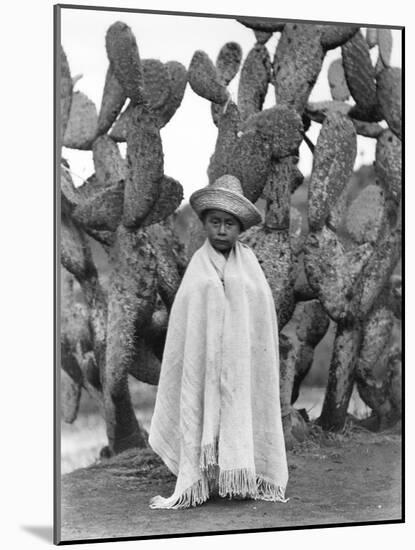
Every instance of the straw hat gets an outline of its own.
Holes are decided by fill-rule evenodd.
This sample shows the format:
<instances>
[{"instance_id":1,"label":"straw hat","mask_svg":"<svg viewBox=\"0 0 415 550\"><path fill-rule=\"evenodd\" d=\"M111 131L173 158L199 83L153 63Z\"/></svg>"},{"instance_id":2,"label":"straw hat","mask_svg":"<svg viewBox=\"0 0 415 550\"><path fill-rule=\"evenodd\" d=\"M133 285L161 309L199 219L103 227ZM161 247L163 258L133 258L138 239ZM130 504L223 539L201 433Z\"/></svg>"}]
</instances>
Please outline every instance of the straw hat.
<instances>
[{"instance_id":1,"label":"straw hat","mask_svg":"<svg viewBox=\"0 0 415 550\"><path fill-rule=\"evenodd\" d=\"M244 231L254 225L258 224L263 220L260 212L253 203L244 196L240 181L234 176L226 174L220 177L213 183L203 188L196 191L190 196L189 202L201 220L202 212L207 209L217 209L225 211L234 215L241 221Z\"/></svg>"}]
</instances>

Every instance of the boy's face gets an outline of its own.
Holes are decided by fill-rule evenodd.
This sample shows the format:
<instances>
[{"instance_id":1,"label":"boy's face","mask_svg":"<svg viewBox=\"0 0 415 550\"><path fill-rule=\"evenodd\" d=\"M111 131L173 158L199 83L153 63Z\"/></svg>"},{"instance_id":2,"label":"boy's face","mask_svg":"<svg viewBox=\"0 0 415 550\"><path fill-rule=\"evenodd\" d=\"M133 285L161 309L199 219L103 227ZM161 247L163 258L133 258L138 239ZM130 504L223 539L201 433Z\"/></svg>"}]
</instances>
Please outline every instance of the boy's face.
<instances>
[{"instance_id":1,"label":"boy's face","mask_svg":"<svg viewBox=\"0 0 415 550\"><path fill-rule=\"evenodd\" d=\"M213 209L206 212L204 218L204 225L209 241L214 248L220 252L226 252L230 250L236 241L241 231L239 220L233 215L224 211L216 209Z\"/></svg>"}]
</instances>

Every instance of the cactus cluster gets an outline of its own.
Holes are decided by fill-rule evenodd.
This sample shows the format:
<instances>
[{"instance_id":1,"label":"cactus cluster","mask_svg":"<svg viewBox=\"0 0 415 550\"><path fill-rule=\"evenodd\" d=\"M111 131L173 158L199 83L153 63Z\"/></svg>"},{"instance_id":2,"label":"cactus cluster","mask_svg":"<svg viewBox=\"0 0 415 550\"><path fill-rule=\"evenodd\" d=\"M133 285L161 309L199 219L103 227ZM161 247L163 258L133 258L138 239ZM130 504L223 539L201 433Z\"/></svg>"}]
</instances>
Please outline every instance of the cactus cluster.
<instances>
[{"instance_id":1,"label":"cactus cluster","mask_svg":"<svg viewBox=\"0 0 415 550\"><path fill-rule=\"evenodd\" d=\"M82 386L99 401L105 418L110 451L116 453L128 447L145 445L145 437L135 417L128 388L128 374L151 384L157 384L169 311L190 255L203 238L203 228L196 216L191 220L189 245L185 250L173 228L173 217L184 196L179 182L164 173L161 131L181 104L187 81L194 92L209 102L213 122L217 127L217 141L206 172L210 183L227 172L240 178L246 198L265 201L264 223L245 232L240 238L254 249L272 289L279 321L281 358L281 400L287 442L304 436L308 426L294 406L301 383L313 363L314 349L326 333L330 320L338 325L323 410L319 420L325 429L342 428L354 383L381 426L399 417L400 351L390 347L391 328L399 314L399 282L391 277L400 258L401 136L401 103L400 70L390 66L390 36L386 29L369 29L365 37L359 27L286 23L271 19L241 18L237 21L253 30L255 42L245 58L239 44L230 41L222 47L214 63L204 51L196 50L187 69L177 62L141 59L134 35L127 25L118 21L109 27L105 40L109 63L99 112L84 94L75 91L65 53L61 52L61 121L63 146L92 151L95 172L81 187L74 187L67 162L61 161L61 248L65 318L62 327L62 381L66 397L65 417L69 422L75 419ZM355 160L357 133L377 140L375 169L377 181L350 200L350 183ZM308 235L302 229L301 214L291 206L291 196L304 182L298 167L299 148L304 138L314 151L313 169L308 185ZM313 104L308 99L321 70L326 51L341 47L341 58L334 61L327 72L333 100ZM103 287L89 247L93 238L106 249L111 269L108 285ZM312 120L322 125L314 148L305 134ZM266 43L275 32L280 35L273 60L269 55ZM269 85L274 87L275 107L262 109ZM233 101L227 86L239 72L237 102ZM380 53L376 66L372 66L370 48L377 45ZM374 371L380 361L386 368L380 383ZM82 306L72 298L77 285L83 293ZM120 154L118 142L127 142L126 161Z\"/></svg>"},{"instance_id":2,"label":"cactus cluster","mask_svg":"<svg viewBox=\"0 0 415 550\"><path fill-rule=\"evenodd\" d=\"M182 185L176 180L164 174L163 152L160 130L174 114L182 101L187 81L187 68L175 61L165 63L151 59L141 60L135 38L130 28L122 22L115 22L106 33L106 47L109 62L100 110L81 92L74 92L68 62L63 50L61 56L61 117L63 146L92 151L95 172L83 185L75 188L67 162L61 161L61 260L67 281L66 292L78 284L84 296L83 325L89 336L89 347L76 346L77 335L68 330L68 322L63 326L62 367L66 374L63 378L66 394L70 396L66 417L70 420L74 418L81 386L86 389L100 401L105 418L110 451L117 452L135 445L145 445L145 438L135 416L128 387L128 372L146 382L157 384L163 339L166 329L168 314L186 262L183 248L172 231L171 216L183 199ZM104 288L93 260L90 238L101 243L106 250L111 268L108 285ZM63 307L69 317L74 315L75 302L68 298ZM123 141L127 144L126 160L122 158L117 141ZM76 371L67 366L77 364Z\"/></svg>"},{"instance_id":3,"label":"cactus cluster","mask_svg":"<svg viewBox=\"0 0 415 550\"><path fill-rule=\"evenodd\" d=\"M206 54L196 52L189 69L189 83L195 92L211 102L218 133L217 142L208 168L209 182L227 172L241 179L245 195L254 202L261 198L266 201L264 223L245 232L241 239L252 246L272 287L281 333L281 391L287 439L307 430L298 413L292 406L298 395L299 385L311 366L314 348L323 337L331 319L337 327L323 411L318 420L325 429L339 429L343 427L352 390L355 382L363 400L370 406L381 424L385 422L386 403L399 401L396 384L382 386L383 406L367 395L374 390L373 381L376 362L366 348L375 345L386 354L391 353L390 346L371 343L368 333L377 342L379 323L370 321L380 306L390 312L392 306L385 306L385 296L390 294L390 278L400 258L401 128L401 100L400 69L390 67L390 30L377 28L376 37L368 37L356 26L310 25L247 18L239 21L254 31L256 42L245 57L240 72L237 104L232 103L225 89L213 96L220 80L219 55L214 72ZM322 125L313 152L313 169L308 184L307 235L299 238L294 231L295 210L291 206L291 196L304 180L298 168L299 147L312 120ZM348 200L356 156L358 134L377 139L375 170L377 181L362 190L353 200ZM327 73L333 101L311 103L309 96L320 72L326 52L339 46L341 57L333 61ZM274 32L281 33L272 61L264 45ZM203 74L204 84L200 84L200 71L192 74L193 60L203 59L210 69ZM276 104L273 108L261 109L269 86L274 86ZM369 39L379 44L379 59L375 67L371 64ZM395 353L394 357L395 381L400 376ZM196 229L193 237L197 244L201 240ZM362 356L367 357L364 368L360 366ZM395 293L387 303L398 300ZM391 407L399 417L398 406Z\"/></svg>"}]
</instances>

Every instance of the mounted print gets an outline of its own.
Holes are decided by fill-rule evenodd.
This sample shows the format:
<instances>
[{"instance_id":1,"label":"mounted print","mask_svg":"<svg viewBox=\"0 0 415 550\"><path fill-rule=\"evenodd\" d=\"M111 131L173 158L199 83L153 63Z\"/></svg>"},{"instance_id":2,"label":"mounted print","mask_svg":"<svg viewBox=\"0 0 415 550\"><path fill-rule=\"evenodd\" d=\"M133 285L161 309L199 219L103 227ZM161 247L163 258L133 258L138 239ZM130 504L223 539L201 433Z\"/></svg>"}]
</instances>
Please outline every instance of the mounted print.
<instances>
[{"instance_id":1,"label":"mounted print","mask_svg":"<svg viewBox=\"0 0 415 550\"><path fill-rule=\"evenodd\" d=\"M55 208L56 252L55 455L54 544L270 531L305 528L403 522L402 448L403 386L401 326L402 164L402 54L405 27L375 26L371 23L286 20L255 15L186 13L83 6L55 5Z\"/></svg>"}]
</instances>

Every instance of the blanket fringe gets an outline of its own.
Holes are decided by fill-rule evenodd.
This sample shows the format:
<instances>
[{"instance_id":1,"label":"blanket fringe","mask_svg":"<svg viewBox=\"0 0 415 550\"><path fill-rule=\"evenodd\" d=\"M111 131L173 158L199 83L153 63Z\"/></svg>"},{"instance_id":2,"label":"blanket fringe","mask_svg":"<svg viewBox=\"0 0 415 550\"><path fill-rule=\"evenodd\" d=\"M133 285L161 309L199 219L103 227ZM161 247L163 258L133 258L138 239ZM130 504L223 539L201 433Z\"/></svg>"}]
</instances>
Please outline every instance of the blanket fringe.
<instances>
[{"instance_id":1,"label":"blanket fringe","mask_svg":"<svg viewBox=\"0 0 415 550\"><path fill-rule=\"evenodd\" d=\"M240 469L226 470L221 470L219 476L219 494L224 497L229 494L229 498L235 495L246 496L255 495L257 491L255 472L251 469L245 468Z\"/></svg>"},{"instance_id":2,"label":"blanket fringe","mask_svg":"<svg viewBox=\"0 0 415 550\"><path fill-rule=\"evenodd\" d=\"M177 497L173 494L170 498L165 498L159 495L151 498L150 501L149 507L153 509L176 509L193 507L203 503L209 498L209 488L206 476L202 476L199 480Z\"/></svg>"},{"instance_id":3,"label":"blanket fringe","mask_svg":"<svg viewBox=\"0 0 415 550\"><path fill-rule=\"evenodd\" d=\"M165 498L159 495L154 497L150 500L150 508L155 509L180 509L194 507L206 501L213 492L217 492L220 496L225 497L229 494L229 500L233 498L237 499L250 498L257 500L261 500L286 503L290 499L285 497L285 489L257 475L250 469L219 470L219 480L217 475L218 465L209 465L207 472L202 472L202 477L190 487L177 497L173 494L170 498Z\"/></svg>"},{"instance_id":4,"label":"blanket fringe","mask_svg":"<svg viewBox=\"0 0 415 550\"><path fill-rule=\"evenodd\" d=\"M261 476L257 476L257 493L254 500L263 500L277 502L281 502L285 503L289 501L289 498L285 498L285 488L278 486L271 482L265 479Z\"/></svg>"},{"instance_id":5,"label":"blanket fringe","mask_svg":"<svg viewBox=\"0 0 415 550\"><path fill-rule=\"evenodd\" d=\"M200 468L203 470L208 470L211 465L217 465L218 461L218 437L215 437L213 442L202 446L200 458Z\"/></svg>"},{"instance_id":6,"label":"blanket fringe","mask_svg":"<svg viewBox=\"0 0 415 550\"><path fill-rule=\"evenodd\" d=\"M150 509L177 509L193 507L203 503L212 495L216 494L225 497L229 494L229 498L241 499L248 498L276 502L288 502L289 498L285 498L285 488L274 483L255 473L253 468L243 468L228 470L220 470L218 464L218 437L213 442L202 446L200 460L201 478L179 496L174 493L171 497L165 498L159 495L150 499Z\"/></svg>"}]
</instances>

